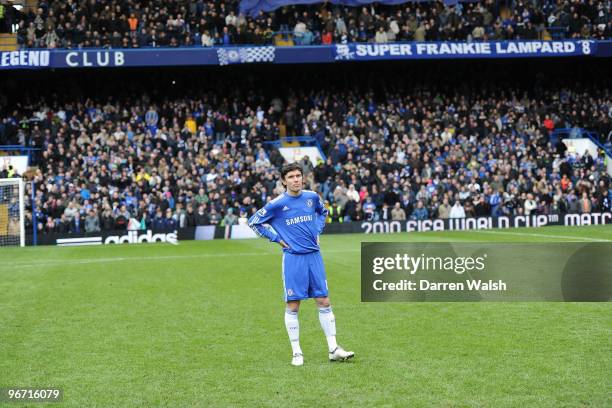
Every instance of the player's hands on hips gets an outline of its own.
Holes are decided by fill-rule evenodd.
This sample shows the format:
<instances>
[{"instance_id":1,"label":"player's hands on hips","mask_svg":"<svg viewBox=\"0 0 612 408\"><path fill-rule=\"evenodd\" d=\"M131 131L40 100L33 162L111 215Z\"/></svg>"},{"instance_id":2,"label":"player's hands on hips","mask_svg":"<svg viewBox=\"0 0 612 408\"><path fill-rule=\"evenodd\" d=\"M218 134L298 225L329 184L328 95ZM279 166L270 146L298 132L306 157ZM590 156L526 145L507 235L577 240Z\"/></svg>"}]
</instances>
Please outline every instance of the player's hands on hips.
<instances>
[{"instance_id":1,"label":"player's hands on hips","mask_svg":"<svg viewBox=\"0 0 612 408\"><path fill-rule=\"evenodd\" d=\"M280 239L279 244L282 248L286 248L288 249L290 248L288 244L285 241L281 240Z\"/></svg>"}]
</instances>

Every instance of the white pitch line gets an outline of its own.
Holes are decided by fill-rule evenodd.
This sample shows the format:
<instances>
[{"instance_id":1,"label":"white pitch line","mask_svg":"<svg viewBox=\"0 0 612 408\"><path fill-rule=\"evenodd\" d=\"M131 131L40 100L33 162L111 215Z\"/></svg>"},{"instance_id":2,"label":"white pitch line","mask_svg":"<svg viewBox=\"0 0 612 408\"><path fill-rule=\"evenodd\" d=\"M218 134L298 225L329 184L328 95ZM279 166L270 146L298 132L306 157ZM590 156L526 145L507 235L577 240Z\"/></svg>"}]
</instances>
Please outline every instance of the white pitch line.
<instances>
[{"instance_id":1,"label":"white pitch line","mask_svg":"<svg viewBox=\"0 0 612 408\"><path fill-rule=\"evenodd\" d=\"M102 245L102 242L78 242L76 243L64 243L58 244L56 245L60 247L77 246L91 246Z\"/></svg>"},{"instance_id":2,"label":"white pitch line","mask_svg":"<svg viewBox=\"0 0 612 408\"><path fill-rule=\"evenodd\" d=\"M79 259L75 260L63 260L59 259L42 261L40 262L14 263L9 266L13 267L26 267L55 265L69 265L90 264L115 262L132 261L147 261L170 260L180 259L201 258L231 257L238 256L259 256L270 255L267 253L229 253L225 254L211 254L189 255L157 256L135 257L124 257Z\"/></svg>"},{"instance_id":3,"label":"white pitch line","mask_svg":"<svg viewBox=\"0 0 612 408\"><path fill-rule=\"evenodd\" d=\"M594 238L574 236L558 235L549 234L533 233L519 232L501 231L479 230L473 231L474 232L482 233L487 234L497 234L519 236L541 237L548 238L554 238L576 240L580 241L597 242L608 242L612 241L612 240L600 238Z\"/></svg>"},{"instance_id":4,"label":"white pitch line","mask_svg":"<svg viewBox=\"0 0 612 408\"><path fill-rule=\"evenodd\" d=\"M241 253L223 253L209 254L187 255L154 256L138 257L124 257L102 258L91 258L71 260L66 260L56 259L37 262L17 263L12 263L8 265L11 269L15 268L48 266L55 265L73 265L92 264L131 261L152 261L167 260L190 259L212 258L223 257L252 256L273 256L277 253L261 252L243 252ZM335 253L358 252L361 250L324 250L322 254L329 253ZM3 264L0 264L0 269L2 269Z\"/></svg>"}]
</instances>

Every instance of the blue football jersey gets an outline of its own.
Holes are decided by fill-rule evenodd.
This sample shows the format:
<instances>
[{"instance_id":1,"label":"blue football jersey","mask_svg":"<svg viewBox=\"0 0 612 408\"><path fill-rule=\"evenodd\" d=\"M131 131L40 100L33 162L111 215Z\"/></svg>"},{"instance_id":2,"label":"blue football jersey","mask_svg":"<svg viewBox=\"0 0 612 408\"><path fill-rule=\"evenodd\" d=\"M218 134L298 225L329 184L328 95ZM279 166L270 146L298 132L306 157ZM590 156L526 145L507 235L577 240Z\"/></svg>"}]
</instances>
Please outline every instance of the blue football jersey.
<instances>
[{"instance_id":1,"label":"blue football jersey","mask_svg":"<svg viewBox=\"0 0 612 408\"><path fill-rule=\"evenodd\" d=\"M285 192L268 203L263 208L258 210L249 220L249 225L259 236L268 238L271 242L278 242L282 239L290 248L283 248L284 251L295 254L304 254L319 251L318 237L322 232L325 226L325 222L328 212L317 192L303 189L300 195L294 197Z\"/></svg>"}]
</instances>

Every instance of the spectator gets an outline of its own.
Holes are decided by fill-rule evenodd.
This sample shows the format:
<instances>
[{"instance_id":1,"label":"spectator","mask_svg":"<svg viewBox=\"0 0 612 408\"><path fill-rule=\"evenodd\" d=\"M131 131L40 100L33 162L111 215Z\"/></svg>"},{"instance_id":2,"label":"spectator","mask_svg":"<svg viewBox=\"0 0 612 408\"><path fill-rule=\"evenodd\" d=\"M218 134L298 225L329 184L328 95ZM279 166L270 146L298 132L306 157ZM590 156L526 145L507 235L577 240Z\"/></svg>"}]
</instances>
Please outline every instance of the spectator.
<instances>
[{"instance_id":1,"label":"spectator","mask_svg":"<svg viewBox=\"0 0 612 408\"><path fill-rule=\"evenodd\" d=\"M173 231L177 229L178 227L178 223L174 217L173 218L173 213L171 208L168 208L161 224L162 228L161 229L165 231Z\"/></svg>"},{"instance_id":2,"label":"spectator","mask_svg":"<svg viewBox=\"0 0 612 408\"><path fill-rule=\"evenodd\" d=\"M211 208L209 217L211 226L212 225L218 225L221 219L220 216L216 210L215 208Z\"/></svg>"},{"instance_id":3,"label":"spectator","mask_svg":"<svg viewBox=\"0 0 612 408\"><path fill-rule=\"evenodd\" d=\"M90 233L100 232L100 226L99 219L94 210L90 210L85 220L85 227L84 225L85 232Z\"/></svg>"},{"instance_id":4,"label":"spectator","mask_svg":"<svg viewBox=\"0 0 612 408\"><path fill-rule=\"evenodd\" d=\"M475 202L475 215L478 217L486 217L491 215L491 206L487 200L486 200L484 195L480 195L476 201Z\"/></svg>"},{"instance_id":5,"label":"spectator","mask_svg":"<svg viewBox=\"0 0 612 408\"><path fill-rule=\"evenodd\" d=\"M103 213L101 219L101 226L103 231L112 231L114 228L115 223L110 209L106 209Z\"/></svg>"},{"instance_id":6,"label":"spectator","mask_svg":"<svg viewBox=\"0 0 612 408\"><path fill-rule=\"evenodd\" d=\"M392 211L391 212L391 219L394 221L405 221L406 219L406 215L405 211L401 208L400 202L396 202Z\"/></svg>"},{"instance_id":7,"label":"spectator","mask_svg":"<svg viewBox=\"0 0 612 408\"><path fill-rule=\"evenodd\" d=\"M592 208L592 204L586 192L585 191L582 195L581 199L579 201L579 209L580 213L586 214L591 213Z\"/></svg>"},{"instance_id":8,"label":"spectator","mask_svg":"<svg viewBox=\"0 0 612 408\"><path fill-rule=\"evenodd\" d=\"M423 201L419 200L417 204L410 217L411 220L423 220L428 218L428 212L426 208L424 208L424 206Z\"/></svg>"},{"instance_id":9,"label":"spectator","mask_svg":"<svg viewBox=\"0 0 612 408\"><path fill-rule=\"evenodd\" d=\"M85 231L84 226L81 219L80 214L78 211L71 220L70 223L70 233L73 234L79 234Z\"/></svg>"},{"instance_id":10,"label":"spectator","mask_svg":"<svg viewBox=\"0 0 612 408\"><path fill-rule=\"evenodd\" d=\"M61 234L65 234L70 233L71 227L71 221L63 214L62 214L60 219L56 226L55 231L56 232Z\"/></svg>"},{"instance_id":11,"label":"spectator","mask_svg":"<svg viewBox=\"0 0 612 408\"><path fill-rule=\"evenodd\" d=\"M188 205L187 208L185 216L185 227L190 228L198 226L197 221L196 214L193 209L193 205Z\"/></svg>"},{"instance_id":12,"label":"spectator","mask_svg":"<svg viewBox=\"0 0 612 408\"><path fill-rule=\"evenodd\" d=\"M449 205L448 198L444 196L442 204L441 203L438 207L438 218L443 219L448 219L450 216L450 214L452 207Z\"/></svg>"},{"instance_id":13,"label":"spectator","mask_svg":"<svg viewBox=\"0 0 612 408\"><path fill-rule=\"evenodd\" d=\"M156 212L152 222L152 226L153 230L160 231L164 231L166 226L164 216L162 210L158 208Z\"/></svg>"},{"instance_id":14,"label":"spectator","mask_svg":"<svg viewBox=\"0 0 612 408\"><path fill-rule=\"evenodd\" d=\"M374 221L377 219L378 215L376 212L376 204L372 202L372 197L367 197L365 203L364 202L363 207L364 219L367 221Z\"/></svg>"},{"instance_id":15,"label":"spectator","mask_svg":"<svg viewBox=\"0 0 612 408\"><path fill-rule=\"evenodd\" d=\"M323 31L323 33L321 37L321 43L324 45L328 45L332 44L333 38L333 37L330 31Z\"/></svg>"},{"instance_id":16,"label":"spectator","mask_svg":"<svg viewBox=\"0 0 612 408\"><path fill-rule=\"evenodd\" d=\"M348 189L346 195L348 199L353 201L356 202L356 203L361 201L359 193L355 190L355 186L354 184L350 184Z\"/></svg>"},{"instance_id":17,"label":"spectator","mask_svg":"<svg viewBox=\"0 0 612 408\"><path fill-rule=\"evenodd\" d=\"M248 224L248 215L246 211L243 210L245 209L241 209L239 218L238 219L238 225L247 226Z\"/></svg>"},{"instance_id":18,"label":"spectator","mask_svg":"<svg viewBox=\"0 0 612 408\"><path fill-rule=\"evenodd\" d=\"M57 232L56 231L56 225L52 217L47 217L47 219L44 228L44 232L49 233Z\"/></svg>"},{"instance_id":19,"label":"spectator","mask_svg":"<svg viewBox=\"0 0 612 408\"><path fill-rule=\"evenodd\" d=\"M532 194L527 194L527 198L524 203L524 214L527 215L531 215L532 212L537 208L537 204Z\"/></svg>"},{"instance_id":20,"label":"spectator","mask_svg":"<svg viewBox=\"0 0 612 408\"><path fill-rule=\"evenodd\" d=\"M208 215L205 211L205 205L202 205L198 207L198 211L196 215L196 224L197 226L210 225L211 221Z\"/></svg>"},{"instance_id":21,"label":"spectator","mask_svg":"<svg viewBox=\"0 0 612 408\"><path fill-rule=\"evenodd\" d=\"M344 216L344 211L342 207L336 202L334 202L328 209L329 213L328 214L328 222L331 223L343 222Z\"/></svg>"},{"instance_id":22,"label":"spectator","mask_svg":"<svg viewBox=\"0 0 612 408\"><path fill-rule=\"evenodd\" d=\"M225 216L222 221L221 225L224 226L229 226L236 225L238 222L238 218L234 213L233 214L234 210L233 208L228 208Z\"/></svg>"},{"instance_id":23,"label":"spectator","mask_svg":"<svg viewBox=\"0 0 612 408\"><path fill-rule=\"evenodd\" d=\"M456 200L450 211L449 217L452 218L464 218L466 217L466 213L464 208L459 200Z\"/></svg>"},{"instance_id":24,"label":"spectator","mask_svg":"<svg viewBox=\"0 0 612 408\"><path fill-rule=\"evenodd\" d=\"M376 33L375 38L375 42L378 43L387 43L388 41L387 33L385 32L383 27L381 26Z\"/></svg>"},{"instance_id":25,"label":"spectator","mask_svg":"<svg viewBox=\"0 0 612 408\"><path fill-rule=\"evenodd\" d=\"M80 209L76 208L75 203L71 201L68 206L69 207L66 207L63 213L66 219L71 222L76 215L79 214L79 210Z\"/></svg>"}]
</instances>

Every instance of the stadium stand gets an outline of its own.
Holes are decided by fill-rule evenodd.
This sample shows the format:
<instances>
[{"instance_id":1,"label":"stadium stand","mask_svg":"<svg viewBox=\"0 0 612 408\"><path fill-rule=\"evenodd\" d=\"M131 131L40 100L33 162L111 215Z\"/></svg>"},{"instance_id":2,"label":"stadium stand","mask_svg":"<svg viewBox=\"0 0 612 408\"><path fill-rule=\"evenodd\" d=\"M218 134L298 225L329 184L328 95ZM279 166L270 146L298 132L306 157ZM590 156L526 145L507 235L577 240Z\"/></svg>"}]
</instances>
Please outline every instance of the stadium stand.
<instances>
[{"instance_id":1,"label":"stadium stand","mask_svg":"<svg viewBox=\"0 0 612 408\"><path fill-rule=\"evenodd\" d=\"M283 190L276 178L283 159L276 149L269 149L264 142L278 139L280 133L310 136L318 141L327 159L315 166L303 160L307 185L323 194L336 215L328 221L412 219L533 214L559 214L610 210L610 180L605 168L606 155L580 156L551 141L550 135L556 128L586 128L596 133L602 144L610 142L612 106L604 72L583 72L584 84L576 74L579 62L568 62L551 78L540 68L521 79L514 65L452 63L444 64L387 65L374 69L366 64L354 66L349 79L342 67L306 67L283 79L286 86L279 90L272 67L212 71L203 76L197 69L173 73L124 73L110 81L96 73L41 77L9 105L5 99L0 125L0 141L40 148L37 171L29 177L37 182L35 198L40 233L121 229L142 224L157 229L213 224L234 224ZM324 78L316 73L325 68ZM102 89L96 83L109 84Z\"/></svg>"},{"instance_id":2,"label":"stadium stand","mask_svg":"<svg viewBox=\"0 0 612 408\"><path fill-rule=\"evenodd\" d=\"M29 7L27 12L12 12L7 29L16 24L15 32L20 46L28 48L82 48L95 47L118 48L214 46L238 44L255 44L302 45L359 42L427 41L465 40L470 41L524 39L610 39L612 32L610 2L589 0L480 1L470 2L412 2L391 6L377 4L364 7L344 7L325 3L306 6L289 6L252 18L239 14L239 0L230 0L213 2L169 0L164 1L104 0L72 1L40 0L37 8Z\"/></svg>"}]
</instances>

